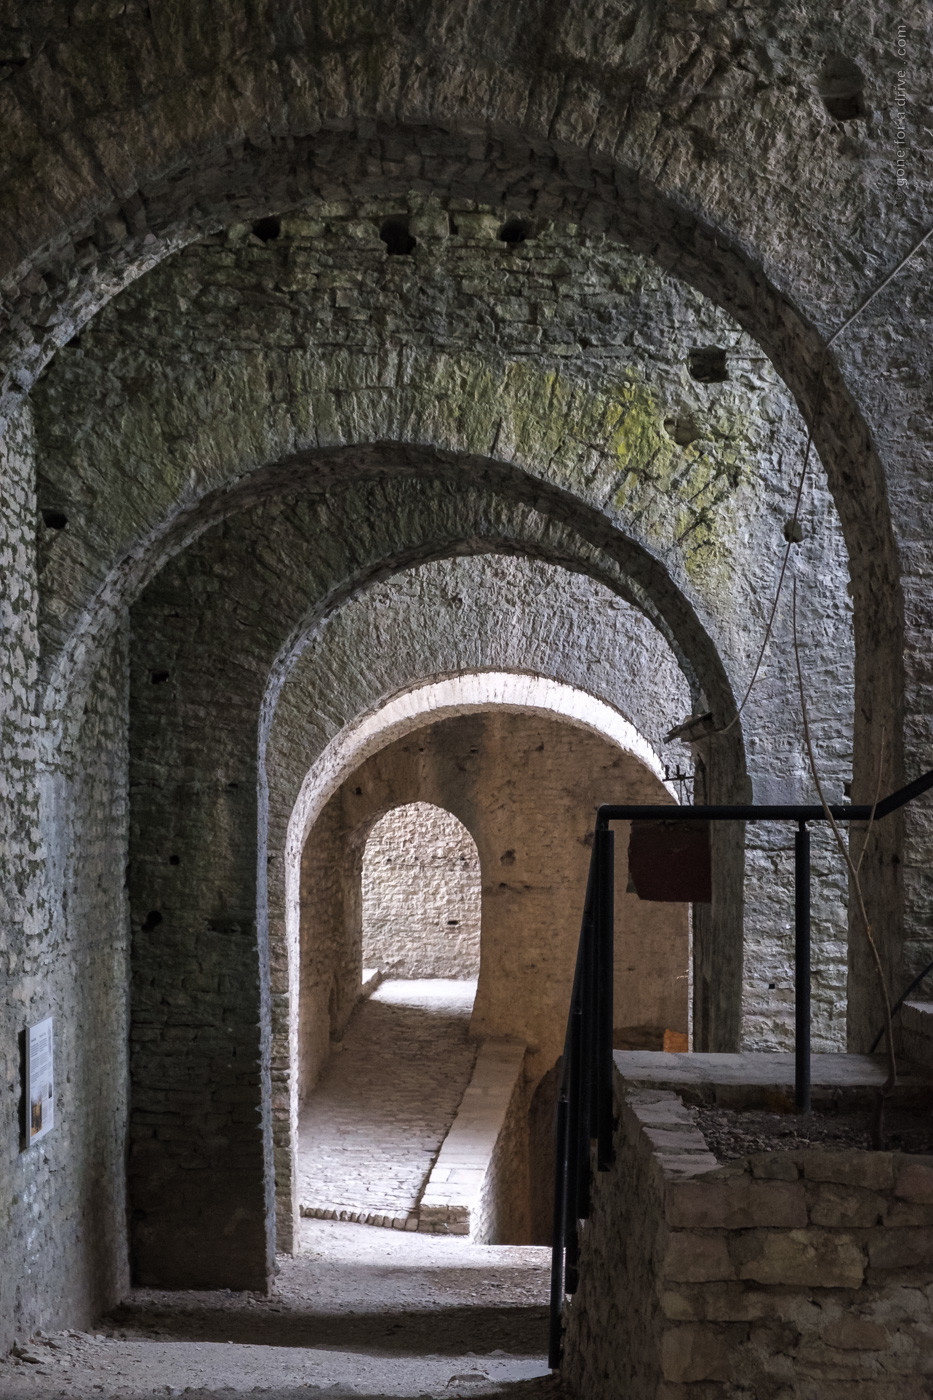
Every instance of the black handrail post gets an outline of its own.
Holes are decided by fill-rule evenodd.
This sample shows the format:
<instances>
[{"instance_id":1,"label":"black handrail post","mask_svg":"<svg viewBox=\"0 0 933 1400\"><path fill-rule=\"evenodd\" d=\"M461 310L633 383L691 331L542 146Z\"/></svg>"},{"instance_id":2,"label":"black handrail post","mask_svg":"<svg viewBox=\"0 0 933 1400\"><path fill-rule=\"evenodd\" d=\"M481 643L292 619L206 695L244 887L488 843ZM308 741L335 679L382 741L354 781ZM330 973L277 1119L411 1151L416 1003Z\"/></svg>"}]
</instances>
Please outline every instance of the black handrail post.
<instances>
[{"instance_id":1,"label":"black handrail post","mask_svg":"<svg viewBox=\"0 0 933 1400\"><path fill-rule=\"evenodd\" d=\"M810 834L805 820L799 820L795 837L795 1108L798 1113L809 1112L811 1107L811 919L810 896Z\"/></svg>"},{"instance_id":2,"label":"black handrail post","mask_svg":"<svg viewBox=\"0 0 933 1400\"><path fill-rule=\"evenodd\" d=\"M597 826L595 837L599 854L597 897L597 963L598 989L596 1063L596 1110L597 1166L600 1171L608 1171L612 1161L613 1115L612 1111L614 940L614 834L608 826Z\"/></svg>"},{"instance_id":3,"label":"black handrail post","mask_svg":"<svg viewBox=\"0 0 933 1400\"><path fill-rule=\"evenodd\" d=\"M564 1294L564 1269L565 1223L568 1153L568 1109L567 1096L561 1085L557 1108L556 1128L558 1165L556 1174L553 1219L552 1262L550 1295L549 1358L548 1362L550 1369L557 1370L560 1366L562 1355L562 1313Z\"/></svg>"}]
</instances>

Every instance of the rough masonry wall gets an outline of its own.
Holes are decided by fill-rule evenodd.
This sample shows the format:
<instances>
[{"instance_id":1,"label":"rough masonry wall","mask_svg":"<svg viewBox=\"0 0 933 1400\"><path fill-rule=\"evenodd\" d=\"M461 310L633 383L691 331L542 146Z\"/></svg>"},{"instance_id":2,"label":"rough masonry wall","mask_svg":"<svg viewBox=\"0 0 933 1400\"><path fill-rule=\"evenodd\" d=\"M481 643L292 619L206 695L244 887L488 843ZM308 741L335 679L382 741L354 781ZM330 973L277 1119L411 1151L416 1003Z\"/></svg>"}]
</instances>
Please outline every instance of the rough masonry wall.
<instances>
[{"instance_id":1,"label":"rough masonry wall","mask_svg":"<svg viewBox=\"0 0 933 1400\"><path fill-rule=\"evenodd\" d=\"M931 1342L930 1298L933 1264L933 1156L845 1148L763 1151L719 1167L680 1094L624 1083L617 1071L615 1101L618 1122L613 1169L594 1176L594 1210L583 1231L579 1288L567 1310L565 1375L576 1394L597 1400L658 1400L734 1400L752 1394L759 1400L851 1400L923 1400L929 1393Z\"/></svg>"},{"instance_id":2,"label":"rough masonry wall","mask_svg":"<svg viewBox=\"0 0 933 1400\"><path fill-rule=\"evenodd\" d=\"M558 16L533 5L503 16L423 4L403 24L364 5L320 13L310 4L283 26L276 5L243 13L206 0L182 42L175 42L172 17L131 9L103 28L95 16L42 8L9 36L10 165L6 177L11 219L2 241L5 288L16 301L8 338L12 397L29 385L53 344L62 344L111 291L206 226L352 192L400 194L403 186L499 201L505 189L520 208L619 232L726 303L758 335L795 391L812 404L820 340L911 244L921 226L928 153L916 135L926 109L925 18L922 9L856 3L839 12L800 6L780 28L756 5L738 11L660 4L637 16L598 4ZM922 315L898 316L899 298L923 285L919 258L833 353L816 436L843 507L854 563L861 650L857 781L870 794L883 733L889 732L891 777L900 773L901 611L878 449L885 459L905 529L903 562L911 579L912 653L924 651L923 450L926 337ZM874 877L895 937L901 890L892 858L896 830L883 826ZM912 762L922 762L926 680L910 661L907 740ZM827 95L840 60L856 86L851 112L836 113ZM907 874L922 913L926 836L920 826ZM145 90L149 120L141 127L133 109ZM870 424L861 421L849 389L868 403ZM864 1006L855 1006L852 1030L864 1035ZM70 160L65 151L89 151L96 160Z\"/></svg>"},{"instance_id":3,"label":"rough masonry wall","mask_svg":"<svg viewBox=\"0 0 933 1400\"><path fill-rule=\"evenodd\" d=\"M423 2L401 12L364 3L239 6L196 0L180 19L172 6L126 6L112 15L55 1L26 9L3 27L5 144L0 221L0 280L8 317L1 364L4 423L51 353L120 286L207 229L279 210L361 197L403 198L408 188L500 203L505 195L525 213L613 230L729 307L772 356L801 402L812 408L822 343L918 239L924 225L931 150L923 131L929 102L928 21L923 5L799 5L777 25L769 8L659 5L631 11L623 5L483 7ZM929 245L832 349L815 436L843 513L851 556L859 653L854 795L870 801L880 763L885 788L931 762L929 647ZM892 965L899 960L901 906L907 898L907 962L914 967L929 953L931 832L928 818L909 812L904 850L897 821L881 825L865 868ZM22 881L21 829L34 823L33 779L21 736L11 741L27 795L4 820L14 874L13 924L31 942L37 894ZM0 535L23 555L4 582L4 609L33 586L17 481ZM850 1030L859 1045L873 1033L874 1000L865 949L853 940ZM841 57L856 68L859 114L843 121L826 110L824 65ZM109 601L129 598L146 569L133 570L151 538L151 520L140 518L126 568L108 582ZM79 715L108 642L103 641L79 678L80 645L69 652L62 674L76 679L66 701ZM136 391L119 386L109 407L121 414ZM17 1203L11 1229L22 1239L28 1217ZM50 1252L57 1280L68 1277L70 1261ZM112 480L86 499L112 502ZM22 710L22 697L12 696L4 718Z\"/></svg>"},{"instance_id":4,"label":"rough masonry wall","mask_svg":"<svg viewBox=\"0 0 933 1400\"><path fill-rule=\"evenodd\" d=\"M0 941L6 995L0 1025L0 1056L5 1084L0 1172L4 1190L3 1267L0 1278L0 1348L40 1327L87 1326L118 1298L127 1281L125 1220L127 928L124 881L126 853L126 632L115 635L73 724L44 764L44 725L37 715L38 648L34 564L36 521L29 425L25 418L0 449L0 567L7 590L0 608ZM27 1026L52 1015L57 1118L52 1133L25 1150L22 1138L21 1038Z\"/></svg>"},{"instance_id":5,"label":"rough masonry wall","mask_svg":"<svg viewBox=\"0 0 933 1400\"><path fill-rule=\"evenodd\" d=\"M166 591L143 600L133 615L130 699L131 841L128 873L133 939L130 1036L131 1112L128 1180L133 1274L136 1282L157 1286L266 1288L271 1268L271 1123L268 1117L268 969L256 917L257 777L254 723L261 695L261 678L249 673L248 647L225 649L221 637L197 639L216 648L204 674L189 637L217 589L217 580L202 579L200 588L190 579L175 604Z\"/></svg>"},{"instance_id":6,"label":"rough masonry wall","mask_svg":"<svg viewBox=\"0 0 933 1400\"><path fill-rule=\"evenodd\" d=\"M478 976L480 955L481 871L475 844L466 829L452 815L426 803L416 803L387 812L373 827L364 846L362 865L362 956L364 968L376 968L395 978L469 978Z\"/></svg>"},{"instance_id":7,"label":"rough masonry wall","mask_svg":"<svg viewBox=\"0 0 933 1400\"><path fill-rule=\"evenodd\" d=\"M297 1034L288 1038L286 1054L274 1054L272 1087L275 1123L275 1157L277 1193L281 1202L285 1185L291 1182L295 1130L289 1110L289 1090L296 1076L299 1103L312 1091L331 1051L331 1042L340 1038L360 997L362 965L360 930L362 925L361 880L364 832L349 842L340 807L330 803L321 815L307 843L301 868L299 894L302 955L296 976L297 1007L286 1005L277 1015L272 1027L279 1035L288 1033L289 1013L295 1021ZM273 952L273 977L286 970Z\"/></svg>"},{"instance_id":8,"label":"rough masonry wall","mask_svg":"<svg viewBox=\"0 0 933 1400\"><path fill-rule=\"evenodd\" d=\"M46 1315L43 1287L54 1287L57 1268L37 1280L34 1290L25 1280L31 1246L37 1235L46 1247L56 1231L47 1158L38 1146L30 1153L22 1153L21 1053L20 1038L26 1025L47 1016L54 1001L54 991L38 980L48 923L35 755L38 738L36 683L38 671L37 603L33 541L35 528L31 424L25 412L0 442L0 567L3 581L0 608L0 837L4 857L0 866L0 957L8 994L4 1004L0 1056L4 1089L2 1107L2 1179L6 1187L4 1230L9 1266L0 1272L0 1346L8 1347L20 1329L26 1330Z\"/></svg>"},{"instance_id":9,"label":"rough masonry wall","mask_svg":"<svg viewBox=\"0 0 933 1400\"><path fill-rule=\"evenodd\" d=\"M67 515L69 523L45 558L45 579L58 608L43 620L50 637L59 638L118 560L131 558L141 530L161 531L209 492L235 484L247 472L313 448L378 440L413 441L493 456L565 487L627 526L730 637L720 643L749 666L755 650L740 599L770 590L805 437L794 402L755 342L706 299L618 245L575 228L527 219L525 242L503 243L508 211L414 197L393 203L345 201L283 217L265 243L244 225L190 248L113 301L59 358L37 392L43 502ZM833 512L820 472L813 473L804 510L824 578L831 557L844 569ZM393 216L406 222L417 242L410 256L388 256L379 229ZM823 596L818 610L847 610L842 574L838 599ZM720 346L721 364L697 369L695 355Z\"/></svg>"}]
</instances>

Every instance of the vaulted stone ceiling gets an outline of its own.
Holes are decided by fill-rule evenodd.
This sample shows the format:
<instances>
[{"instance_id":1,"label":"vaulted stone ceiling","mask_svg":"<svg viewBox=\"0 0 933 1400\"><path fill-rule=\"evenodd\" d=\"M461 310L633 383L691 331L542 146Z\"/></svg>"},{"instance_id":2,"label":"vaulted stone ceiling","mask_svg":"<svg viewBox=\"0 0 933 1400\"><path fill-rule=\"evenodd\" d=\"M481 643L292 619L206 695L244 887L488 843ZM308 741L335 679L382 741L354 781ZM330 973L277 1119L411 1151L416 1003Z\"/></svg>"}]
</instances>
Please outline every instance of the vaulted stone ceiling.
<instances>
[{"instance_id":1,"label":"vaulted stone ceiling","mask_svg":"<svg viewBox=\"0 0 933 1400\"><path fill-rule=\"evenodd\" d=\"M119 1231L126 1102L106 1065L126 1039L127 918L123 876L129 833L145 858L147 829L128 814L128 670L132 644L137 775L157 788L146 754L196 768L224 748L210 721L222 680L250 745L337 615L362 617L360 677L382 675L373 598L392 611L412 585L422 589L425 640L453 627L441 575L455 555L478 586L490 552L508 559L527 633L541 637L542 616L528 567L577 571L602 600L593 639L614 636L613 606L637 606L680 666L692 700L727 721L744 693L767 617L807 431L816 445L803 501L799 575L803 652L825 772L865 799L931 762L929 543L930 244L897 269L930 225L929 20L923 6L701 3L402 3L58 3L48 0L0 18L0 361L2 365L0 743L10 793L0 814L5 859L0 941L15 1004L2 1050L12 1083L21 1004L95 1031L61 1048L79 1103L55 1183L27 1184L21 1159L9 1157L10 1176L41 1216L48 1267L16 1304L29 1323L82 1316L117 1292L127 1259ZM929 954L931 828L921 813L878 829L864 873L893 975L899 982ZM807 782L794 701L788 615L779 611L770 659L721 768L725 790ZM864 948L827 920L827 1006L849 957L850 1030L857 1044L874 1024ZM759 926L784 916L776 852L750 842ZM256 856L254 770L228 856L234 883ZM59 1248L63 1222L81 1216L106 1262L91 1268L76 1240ZM103 1189L87 1206L84 1145L91 1141ZM415 246L393 253L381 234L393 219ZM176 666L189 688L152 682ZM256 918L256 888L246 881L243 911ZM753 973L767 986L770 953Z\"/></svg>"}]
</instances>

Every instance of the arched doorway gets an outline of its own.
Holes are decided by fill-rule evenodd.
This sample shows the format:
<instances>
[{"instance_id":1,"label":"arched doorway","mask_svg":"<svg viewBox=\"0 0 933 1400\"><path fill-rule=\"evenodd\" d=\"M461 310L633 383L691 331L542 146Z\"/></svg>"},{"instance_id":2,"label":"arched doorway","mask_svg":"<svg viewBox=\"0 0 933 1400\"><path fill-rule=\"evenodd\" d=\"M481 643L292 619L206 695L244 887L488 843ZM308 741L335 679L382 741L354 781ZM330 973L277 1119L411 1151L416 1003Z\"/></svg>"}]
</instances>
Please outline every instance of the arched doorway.
<instances>
[{"instance_id":1,"label":"arched doorway","mask_svg":"<svg viewBox=\"0 0 933 1400\"><path fill-rule=\"evenodd\" d=\"M415 802L393 809L377 821L370 832L363 852L361 879L363 977L403 979L478 979L480 966L481 884L479 852L467 828L451 813L428 802Z\"/></svg>"},{"instance_id":2,"label":"arched doorway","mask_svg":"<svg viewBox=\"0 0 933 1400\"><path fill-rule=\"evenodd\" d=\"M469 1031L480 966L481 882L479 852L468 828L449 811L428 801L405 802L347 831L339 816L346 804L338 800L326 809L309 840L303 869L301 1053L303 1070L298 1135L298 1197L301 1216L433 1232L421 1208L439 1154L474 1074L478 1044ZM349 796L356 796L358 773L348 780Z\"/></svg>"}]
</instances>

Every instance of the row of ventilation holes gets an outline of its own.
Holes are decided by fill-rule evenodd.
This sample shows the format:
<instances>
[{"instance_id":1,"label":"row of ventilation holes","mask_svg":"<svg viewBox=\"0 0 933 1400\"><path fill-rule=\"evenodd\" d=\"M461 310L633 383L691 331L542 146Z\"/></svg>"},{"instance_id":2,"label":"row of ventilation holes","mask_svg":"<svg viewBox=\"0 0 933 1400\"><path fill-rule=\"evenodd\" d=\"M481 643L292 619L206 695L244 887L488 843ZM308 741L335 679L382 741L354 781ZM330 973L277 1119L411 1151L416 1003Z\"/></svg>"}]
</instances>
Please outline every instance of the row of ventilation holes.
<instances>
[{"instance_id":1,"label":"row of ventilation holes","mask_svg":"<svg viewBox=\"0 0 933 1400\"><path fill-rule=\"evenodd\" d=\"M723 382L728 379L725 350L711 347L692 351L688 358L688 372L697 382L708 383ZM407 219L394 218L385 221L380 229L380 237L386 245L389 255L409 255L416 247L416 240L409 232ZM510 219L500 228L498 239L508 245L521 244L528 236L528 227L520 219ZM263 242L275 241L281 234L281 220L276 217L270 216L257 220L252 227L253 233ZM64 528L68 522L66 514L53 509L43 509L40 514L46 527L56 531ZM457 232L452 223L451 233Z\"/></svg>"},{"instance_id":2,"label":"row of ventilation holes","mask_svg":"<svg viewBox=\"0 0 933 1400\"><path fill-rule=\"evenodd\" d=\"M695 380L702 383L725 382L728 378L726 351L716 346L690 351L688 359L688 371ZM404 256L411 254L418 242L410 232L408 218L397 216L385 220L378 235L385 244L389 255ZM510 218L500 227L498 241L514 246L524 242L529 235L528 225L519 218ZM275 241L281 234L281 221L278 217L270 216L257 220L252 227L253 234L263 242ZM456 234L456 226L451 219L451 233Z\"/></svg>"},{"instance_id":3,"label":"row of ventilation holes","mask_svg":"<svg viewBox=\"0 0 933 1400\"><path fill-rule=\"evenodd\" d=\"M395 216L385 220L380 227L379 236L386 246L389 255L402 256L411 254L417 245L417 240L410 232L408 219L403 216ZM519 245L529 237L529 226L519 218L509 218L501 227L498 234L498 240L507 245ZM281 233L281 220L273 215L255 220L252 226L252 233L263 242L267 243L278 239ZM455 222L450 219L450 232L455 235L457 231Z\"/></svg>"}]
</instances>

